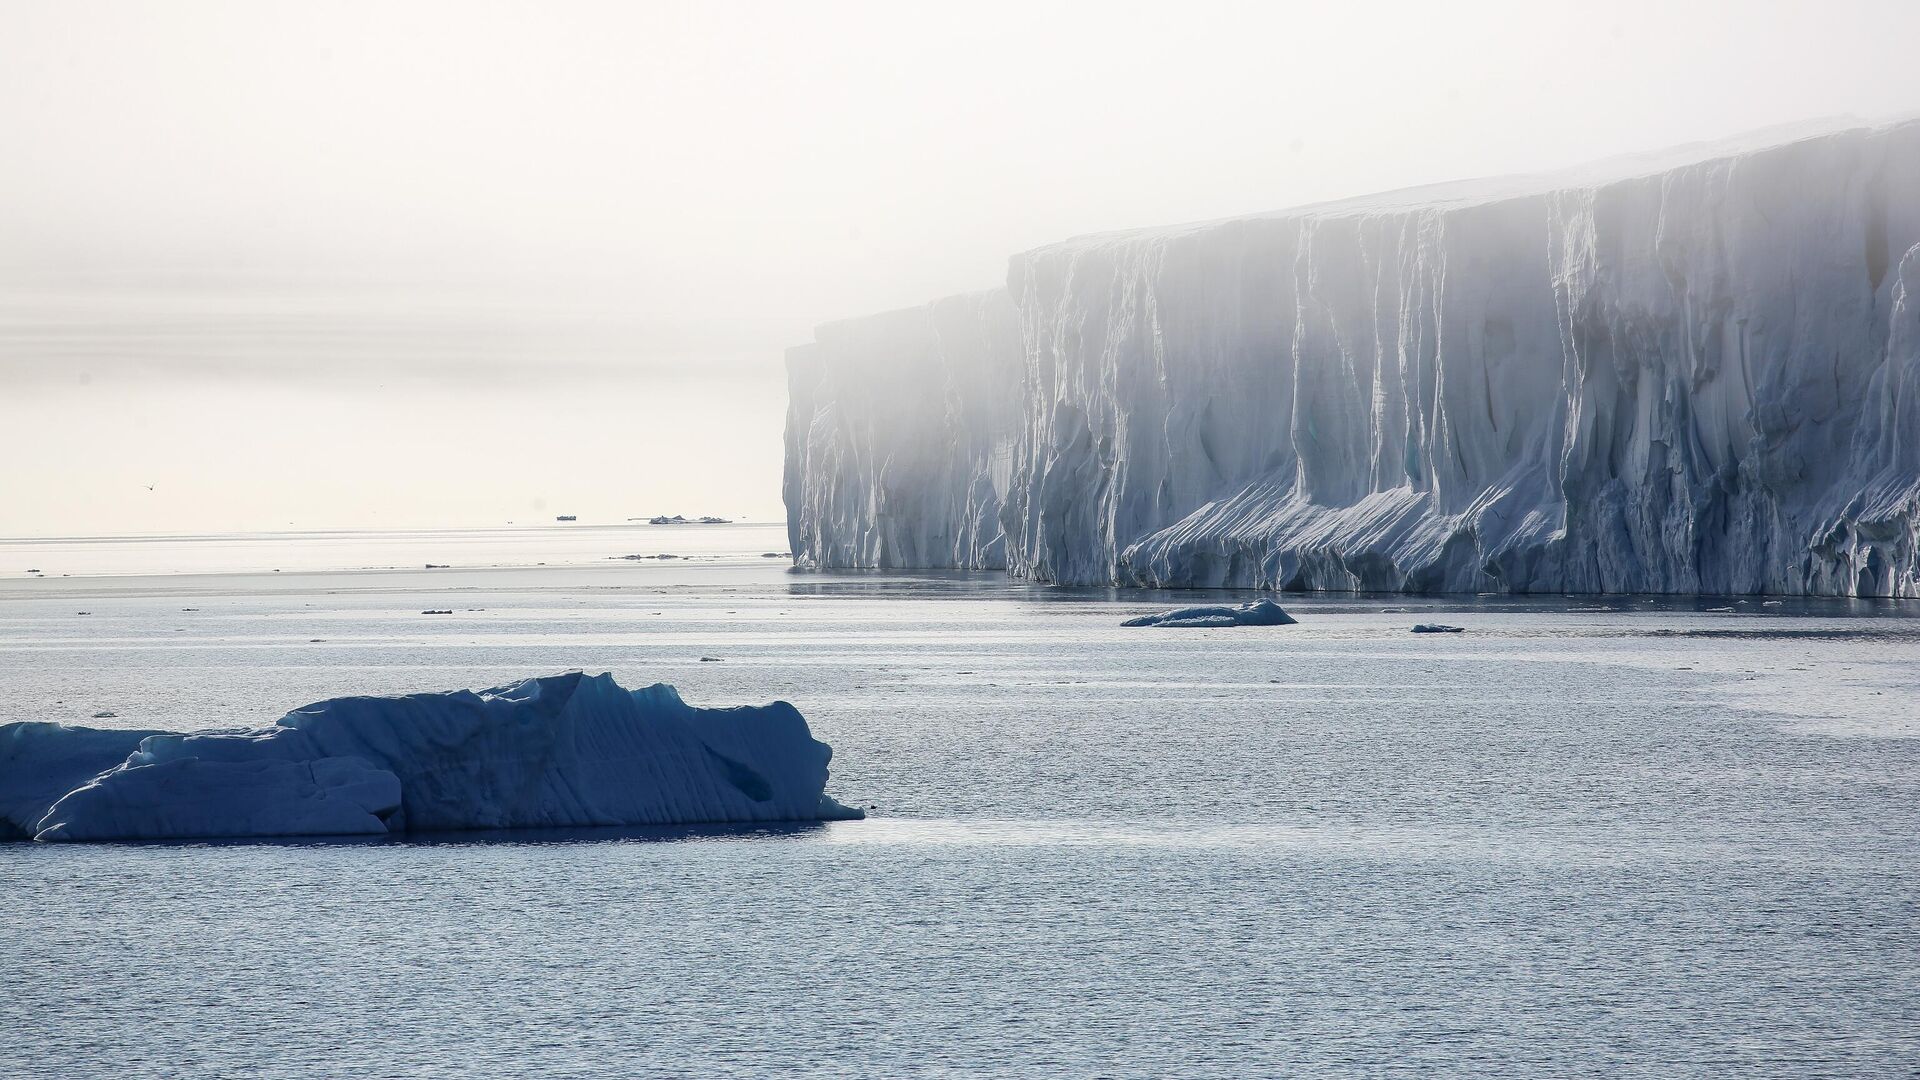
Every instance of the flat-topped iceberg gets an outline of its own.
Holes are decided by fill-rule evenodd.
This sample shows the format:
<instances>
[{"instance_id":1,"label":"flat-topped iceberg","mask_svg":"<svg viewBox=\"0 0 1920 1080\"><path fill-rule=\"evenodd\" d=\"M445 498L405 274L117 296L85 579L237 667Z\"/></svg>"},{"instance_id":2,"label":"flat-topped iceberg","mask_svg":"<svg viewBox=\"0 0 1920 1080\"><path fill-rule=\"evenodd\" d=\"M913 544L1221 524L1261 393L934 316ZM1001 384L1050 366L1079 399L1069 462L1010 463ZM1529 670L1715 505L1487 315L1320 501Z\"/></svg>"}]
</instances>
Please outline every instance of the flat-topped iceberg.
<instances>
[{"instance_id":1,"label":"flat-topped iceberg","mask_svg":"<svg viewBox=\"0 0 1920 1080\"><path fill-rule=\"evenodd\" d=\"M1217 627L1291 625L1298 622L1270 598L1262 598L1242 605L1204 605L1179 608L1125 620L1122 625L1128 627L1212 628Z\"/></svg>"},{"instance_id":2,"label":"flat-topped iceberg","mask_svg":"<svg viewBox=\"0 0 1920 1080\"><path fill-rule=\"evenodd\" d=\"M54 841L378 835L410 831L792 821L859 818L863 814L824 795L831 749L812 737L801 714L785 701L759 707L704 709L687 706L666 683L628 691L606 676L573 672L485 690L333 699L295 710L269 727L192 732L110 731L40 723L0 725L0 836Z\"/></svg>"},{"instance_id":3,"label":"flat-topped iceberg","mask_svg":"<svg viewBox=\"0 0 1920 1080\"><path fill-rule=\"evenodd\" d=\"M1547 175L1432 187L1192 225L1080 237L1013 256L1004 289L826 326L791 353L785 491L791 549L798 567L1004 567L1011 575L1062 584L1350 591L1920 596L1920 118L1882 125L1796 129Z\"/></svg>"}]
</instances>

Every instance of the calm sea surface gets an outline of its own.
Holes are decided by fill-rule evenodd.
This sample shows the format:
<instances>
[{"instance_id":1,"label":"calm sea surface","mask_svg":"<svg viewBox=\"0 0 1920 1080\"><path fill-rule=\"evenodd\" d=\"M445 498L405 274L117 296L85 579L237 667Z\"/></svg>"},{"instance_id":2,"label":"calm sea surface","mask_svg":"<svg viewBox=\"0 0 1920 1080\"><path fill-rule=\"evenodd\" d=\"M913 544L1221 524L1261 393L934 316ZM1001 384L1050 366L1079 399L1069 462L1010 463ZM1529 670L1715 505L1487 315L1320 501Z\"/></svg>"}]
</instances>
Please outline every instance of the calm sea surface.
<instances>
[{"instance_id":1,"label":"calm sea surface","mask_svg":"<svg viewBox=\"0 0 1920 1080\"><path fill-rule=\"evenodd\" d=\"M482 686L563 669L611 670L628 686L666 680L700 705L793 700L836 753L830 792L875 809L869 821L780 830L451 835L406 842L115 846L0 845L0 1077L1184 1076L1912 1076L1920 1066L1920 604L1299 597L1296 627L1182 631L1120 628L1121 618L1196 595L1035 588L990 575L801 575L787 572L779 529L741 526L0 542L0 719L167 727L266 722L330 695ZM1463 624L1461 635L1410 635L1416 620Z\"/></svg>"}]
</instances>

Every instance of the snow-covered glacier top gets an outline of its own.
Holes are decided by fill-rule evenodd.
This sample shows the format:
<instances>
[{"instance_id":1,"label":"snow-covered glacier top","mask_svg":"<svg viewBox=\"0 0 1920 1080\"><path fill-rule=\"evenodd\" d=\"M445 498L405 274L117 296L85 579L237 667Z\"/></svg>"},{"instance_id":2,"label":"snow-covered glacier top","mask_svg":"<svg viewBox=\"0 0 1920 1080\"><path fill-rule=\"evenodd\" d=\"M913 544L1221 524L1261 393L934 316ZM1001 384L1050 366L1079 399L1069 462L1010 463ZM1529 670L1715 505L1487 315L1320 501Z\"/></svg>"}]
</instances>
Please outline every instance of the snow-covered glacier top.
<instances>
[{"instance_id":1,"label":"snow-covered glacier top","mask_svg":"<svg viewBox=\"0 0 1920 1080\"><path fill-rule=\"evenodd\" d=\"M0 836L53 841L371 835L415 831L813 820L862 816L823 794L831 749L812 738L801 715L789 704L713 710L689 707L664 683L628 692L607 676L574 672L475 691L332 699L295 710L269 727L188 732L99 730L44 723L0 725Z\"/></svg>"},{"instance_id":2,"label":"snow-covered glacier top","mask_svg":"<svg viewBox=\"0 0 1920 1080\"><path fill-rule=\"evenodd\" d=\"M1444 211L1533 196L1594 189L1631 180L1649 178L1709 162L1736 159L1785 147L1798 142L1823 140L1850 131L1871 132L1920 121L1920 117L1872 124L1853 117L1833 117L1771 126L1720 139L1700 141L1647 151L1617 155L1560 169L1443 181L1298 205L1284 209L1179 224L1104 231L1080 235L1033 249L1033 254L1193 233L1242 221L1297 218L1329 218L1415 211Z\"/></svg>"},{"instance_id":3,"label":"snow-covered glacier top","mask_svg":"<svg viewBox=\"0 0 1920 1080\"><path fill-rule=\"evenodd\" d=\"M1201 224L1081 237L1013 257L1006 291L828 327L792 355L786 491L795 559L802 566L1004 566L1012 573L1056 582L1439 591L1773 592L1881 596L1920 596L1920 120L1870 126L1790 128L1547 175L1442 185Z\"/></svg>"}]
</instances>

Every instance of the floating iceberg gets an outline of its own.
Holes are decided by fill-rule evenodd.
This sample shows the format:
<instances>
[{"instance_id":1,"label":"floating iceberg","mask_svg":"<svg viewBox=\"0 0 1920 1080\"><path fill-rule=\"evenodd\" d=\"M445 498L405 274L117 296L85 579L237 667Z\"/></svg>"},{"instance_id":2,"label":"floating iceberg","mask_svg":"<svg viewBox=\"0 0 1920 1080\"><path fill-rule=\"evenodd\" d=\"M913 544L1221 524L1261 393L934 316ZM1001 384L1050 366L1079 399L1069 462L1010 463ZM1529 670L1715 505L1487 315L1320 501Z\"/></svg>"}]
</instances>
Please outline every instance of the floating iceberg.
<instances>
[{"instance_id":1,"label":"floating iceberg","mask_svg":"<svg viewBox=\"0 0 1920 1080\"><path fill-rule=\"evenodd\" d=\"M154 730L108 730L29 722L0 725L0 840L32 839L35 826L51 806L63 796L126 761L147 737L164 734Z\"/></svg>"},{"instance_id":2,"label":"floating iceberg","mask_svg":"<svg viewBox=\"0 0 1920 1080\"><path fill-rule=\"evenodd\" d=\"M1125 620L1122 625L1128 627L1144 627L1206 628L1215 627L1291 625L1298 622L1271 599L1263 598L1241 605L1207 605L1179 608Z\"/></svg>"},{"instance_id":3,"label":"floating iceberg","mask_svg":"<svg viewBox=\"0 0 1920 1080\"><path fill-rule=\"evenodd\" d=\"M609 676L568 673L486 690L334 699L293 711L270 727L193 732L109 731L36 723L0 726L0 836L53 841L371 835L408 831L787 821L858 818L863 814L824 795L830 747L813 739L801 714L785 701L757 708L703 709L688 706L664 683L628 692Z\"/></svg>"},{"instance_id":4,"label":"floating iceberg","mask_svg":"<svg viewBox=\"0 0 1920 1080\"><path fill-rule=\"evenodd\" d=\"M1550 175L1444 185L1229 220L1072 239L1013 257L1005 289L824 327L791 353L785 491L791 547L799 567L1005 567L1011 574L1058 583L1388 591L1920 595L1920 119L1880 126L1776 132Z\"/></svg>"}]
</instances>

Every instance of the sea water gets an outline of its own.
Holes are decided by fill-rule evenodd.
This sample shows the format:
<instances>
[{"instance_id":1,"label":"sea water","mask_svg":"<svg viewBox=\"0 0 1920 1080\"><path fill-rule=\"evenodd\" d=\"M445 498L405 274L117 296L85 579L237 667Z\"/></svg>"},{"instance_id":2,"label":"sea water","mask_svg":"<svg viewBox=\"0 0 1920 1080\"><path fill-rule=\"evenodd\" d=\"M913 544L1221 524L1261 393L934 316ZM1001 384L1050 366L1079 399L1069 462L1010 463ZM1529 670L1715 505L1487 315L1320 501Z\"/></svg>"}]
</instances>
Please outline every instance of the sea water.
<instances>
[{"instance_id":1,"label":"sea water","mask_svg":"<svg viewBox=\"0 0 1920 1080\"><path fill-rule=\"evenodd\" d=\"M458 533L36 542L33 567L0 567L0 719L179 728L260 723L329 695L481 686L568 668L612 671L627 685L666 680L703 706L790 699L835 751L830 792L873 809L869 821L773 829L442 835L397 842L60 846L0 844L0 1076L1070 1076L1892 1076L1914 1071L1920 1043L1920 604L1762 599L1282 597L1298 626L1192 630L1121 628L1123 618L1178 604L1246 595L1045 589L986 574L796 574L762 553L785 549L777 528ZM1415 621L1464 625L1460 635L1411 635ZM625 560L680 547L703 560Z\"/></svg>"}]
</instances>

